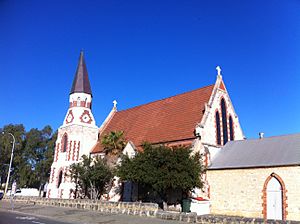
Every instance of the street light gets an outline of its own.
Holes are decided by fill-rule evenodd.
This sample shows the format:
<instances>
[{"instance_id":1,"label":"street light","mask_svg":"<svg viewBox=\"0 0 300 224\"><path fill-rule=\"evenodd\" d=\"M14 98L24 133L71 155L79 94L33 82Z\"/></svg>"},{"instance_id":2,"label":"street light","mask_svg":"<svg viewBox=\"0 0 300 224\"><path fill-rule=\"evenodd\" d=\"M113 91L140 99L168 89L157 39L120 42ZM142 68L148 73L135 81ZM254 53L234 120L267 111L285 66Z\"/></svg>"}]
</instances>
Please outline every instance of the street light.
<instances>
[{"instance_id":1,"label":"street light","mask_svg":"<svg viewBox=\"0 0 300 224\"><path fill-rule=\"evenodd\" d=\"M6 133L10 135L11 135L13 139L13 143L11 155L9 167L7 178L6 184L5 188L4 195L6 195L9 182L11 169L13 157L15 142L15 138L13 134L11 133ZM5 134L5 132L2 132L2 134Z\"/></svg>"}]
</instances>

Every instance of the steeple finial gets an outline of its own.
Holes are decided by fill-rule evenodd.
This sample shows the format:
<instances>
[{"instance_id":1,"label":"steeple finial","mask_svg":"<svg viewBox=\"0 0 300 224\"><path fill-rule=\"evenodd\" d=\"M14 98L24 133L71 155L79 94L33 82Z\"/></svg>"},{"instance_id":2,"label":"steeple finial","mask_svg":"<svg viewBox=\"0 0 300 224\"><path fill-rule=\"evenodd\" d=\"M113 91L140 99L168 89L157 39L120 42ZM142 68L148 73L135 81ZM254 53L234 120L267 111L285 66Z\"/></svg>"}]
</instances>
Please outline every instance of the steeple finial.
<instances>
[{"instance_id":1,"label":"steeple finial","mask_svg":"<svg viewBox=\"0 0 300 224\"><path fill-rule=\"evenodd\" d=\"M115 99L113 102L114 107L113 105L113 108L115 108L117 107L117 101Z\"/></svg>"},{"instance_id":2,"label":"steeple finial","mask_svg":"<svg viewBox=\"0 0 300 224\"><path fill-rule=\"evenodd\" d=\"M222 76L221 73L221 68L222 67L218 66L216 68L218 74L216 75L221 76Z\"/></svg>"},{"instance_id":3,"label":"steeple finial","mask_svg":"<svg viewBox=\"0 0 300 224\"><path fill-rule=\"evenodd\" d=\"M77 68L75 75L75 76L71 90L70 94L75 93L85 93L90 94L92 95L88 74L84 58L83 51L84 50L81 50Z\"/></svg>"}]
</instances>

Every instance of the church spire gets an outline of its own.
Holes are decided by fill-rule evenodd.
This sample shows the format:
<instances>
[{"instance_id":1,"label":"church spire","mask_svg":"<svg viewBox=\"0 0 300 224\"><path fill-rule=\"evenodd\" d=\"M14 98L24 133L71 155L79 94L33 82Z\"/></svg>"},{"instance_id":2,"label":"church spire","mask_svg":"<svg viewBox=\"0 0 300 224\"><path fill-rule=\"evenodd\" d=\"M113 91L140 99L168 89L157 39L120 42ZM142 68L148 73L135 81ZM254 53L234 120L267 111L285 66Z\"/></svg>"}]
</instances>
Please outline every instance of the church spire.
<instances>
[{"instance_id":1,"label":"church spire","mask_svg":"<svg viewBox=\"0 0 300 224\"><path fill-rule=\"evenodd\" d=\"M82 50L81 50L77 68L73 82L72 88L71 89L70 94L75 93L84 93L92 95L88 74Z\"/></svg>"}]
</instances>

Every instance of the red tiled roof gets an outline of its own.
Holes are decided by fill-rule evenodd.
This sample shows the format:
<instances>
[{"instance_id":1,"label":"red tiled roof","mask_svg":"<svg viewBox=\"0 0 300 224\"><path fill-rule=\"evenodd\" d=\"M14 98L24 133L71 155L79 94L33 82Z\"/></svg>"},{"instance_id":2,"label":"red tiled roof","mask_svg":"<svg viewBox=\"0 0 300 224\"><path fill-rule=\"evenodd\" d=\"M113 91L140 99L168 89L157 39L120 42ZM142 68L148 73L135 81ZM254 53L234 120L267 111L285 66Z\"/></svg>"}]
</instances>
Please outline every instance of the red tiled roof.
<instances>
[{"instance_id":1,"label":"red tiled roof","mask_svg":"<svg viewBox=\"0 0 300 224\"><path fill-rule=\"evenodd\" d=\"M157 101L125 110L116 112L101 134L102 135L111 131L124 131L125 139L132 141L134 145L138 147L145 141L152 143L166 143L194 138L194 130L196 125L201 121L205 107L205 103L208 103L210 96L211 96L214 85L210 85L202 88ZM99 143L92 148L92 153L96 153L102 151L100 144Z\"/></svg>"}]
</instances>

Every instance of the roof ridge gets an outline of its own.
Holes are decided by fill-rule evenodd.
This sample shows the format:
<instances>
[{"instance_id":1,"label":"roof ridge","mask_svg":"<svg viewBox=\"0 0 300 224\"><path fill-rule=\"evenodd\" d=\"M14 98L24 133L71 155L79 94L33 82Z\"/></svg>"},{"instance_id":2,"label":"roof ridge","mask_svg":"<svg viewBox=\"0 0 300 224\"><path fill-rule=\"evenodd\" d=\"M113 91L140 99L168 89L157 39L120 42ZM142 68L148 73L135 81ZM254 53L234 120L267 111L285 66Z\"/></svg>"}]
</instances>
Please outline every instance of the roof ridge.
<instances>
[{"instance_id":1,"label":"roof ridge","mask_svg":"<svg viewBox=\"0 0 300 224\"><path fill-rule=\"evenodd\" d=\"M225 145L223 150L220 151L213 159L211 164L210 169L230 169L228 168L237 169L251 167L267 167L287 165L300 165L299 157L300 139L300 133L293 134L289 134L278 136L274 136L263 139L254 139L247 141L232 142Z\"/></svg>"},{"instance_id":2,"label":"roof ridge","mask_svg":"<svg viewBox=\"0 0 300 224\"><path fill-rule=\"evenodd\" d=\"M293 133L289 134L284 134L273 136L264 137L260 139L260 138L245 139L239 140L230 141L228 142L233 142L248 141L257 141L261 140L259 141L266 139L278 138L282 137L286 137L294 135L300 135L300 133Z\"/></svg>"},{"instance_id":3,"label":"roof ridge","mask_svg":"<svg viewBox=\"0 0 300 224\"><path fill-rule=\"evenodd\" d=\"M118 113L119 112L123 112L134 109L140 107L147 105L148 105L162 101L175 97L183 95L197 91L201 89L203 89L214 86L216 84L213 84L209 85L196 89L182 93L181 93L168 97L158 100L153 101L146 103L136 106L122 110L116 112Z\"/></svg>"}]
</instances>

